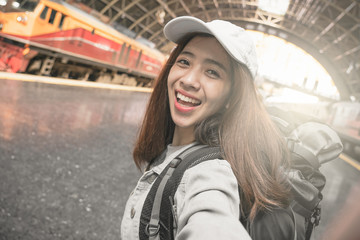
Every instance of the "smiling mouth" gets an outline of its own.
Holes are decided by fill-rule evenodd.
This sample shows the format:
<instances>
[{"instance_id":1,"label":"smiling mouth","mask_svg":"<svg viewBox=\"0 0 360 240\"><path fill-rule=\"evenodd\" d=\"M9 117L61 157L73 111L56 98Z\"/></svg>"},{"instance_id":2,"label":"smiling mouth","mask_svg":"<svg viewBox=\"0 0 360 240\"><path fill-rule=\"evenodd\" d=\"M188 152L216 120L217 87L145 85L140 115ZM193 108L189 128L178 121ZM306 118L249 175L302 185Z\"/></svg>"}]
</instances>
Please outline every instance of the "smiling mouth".
<instances>
[{"instance_id":1,"label":"smiling mouth","mask_svg":"<svg viewBox=\"0 0 360 240\"><path fill-rule=\"evenodd\" d=\"M176 92L176 96L177 102L181 104L182 105L186 106L193 107L197 106L201 104L201 101L200 100L188 97L178 92Z\"/></svg>"}]
</instances>

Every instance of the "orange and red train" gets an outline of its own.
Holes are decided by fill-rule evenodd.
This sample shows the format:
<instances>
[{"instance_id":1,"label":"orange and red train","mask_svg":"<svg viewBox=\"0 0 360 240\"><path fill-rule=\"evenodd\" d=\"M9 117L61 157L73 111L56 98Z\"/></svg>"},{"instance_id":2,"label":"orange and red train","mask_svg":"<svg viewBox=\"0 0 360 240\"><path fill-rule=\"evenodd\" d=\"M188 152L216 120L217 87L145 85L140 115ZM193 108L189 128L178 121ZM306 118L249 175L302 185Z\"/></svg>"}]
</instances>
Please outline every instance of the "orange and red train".
<instances>
[{"instance_id":1,"label":"orange and red train","mask_svg":"<svg viewBox=\"0 0 360 240\"><path fill-rule=\"evenodd\" d=\"M105 24L89 14L61 0L2 0L0 7L0 71L21 72L95 81L110 81L130 85L145 85L150 83L158 74L166 57L160 52L136 41Z\"/></svg>"}]
</instances>

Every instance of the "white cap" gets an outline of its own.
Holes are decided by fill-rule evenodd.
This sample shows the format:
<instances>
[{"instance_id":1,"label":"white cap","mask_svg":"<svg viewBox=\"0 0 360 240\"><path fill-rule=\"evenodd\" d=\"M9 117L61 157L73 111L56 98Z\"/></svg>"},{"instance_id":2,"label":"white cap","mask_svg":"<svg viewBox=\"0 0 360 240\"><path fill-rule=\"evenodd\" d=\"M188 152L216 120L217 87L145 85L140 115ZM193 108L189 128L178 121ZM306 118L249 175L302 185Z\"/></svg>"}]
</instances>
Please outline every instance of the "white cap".
<instances>
[{"instance_id":1,"label":"white cap","mask_svg":"<svg viewBox=\"0 0 360 240\"><path fill-rule=\"evenodd\" d=\"M256 49L253 41L247 32L242 28L229 22L221 20L214 20L206 23L197 18L188 16L181 16L183 17L178 17L168 22L164 28L164 34L167 39L177 44L183 37L189 33L207 33L213 35L230 55L232 57L238 62L246 66L250 71L253 77L255 77L257 70L257 60Z\"/></svg>"}]
</instances>

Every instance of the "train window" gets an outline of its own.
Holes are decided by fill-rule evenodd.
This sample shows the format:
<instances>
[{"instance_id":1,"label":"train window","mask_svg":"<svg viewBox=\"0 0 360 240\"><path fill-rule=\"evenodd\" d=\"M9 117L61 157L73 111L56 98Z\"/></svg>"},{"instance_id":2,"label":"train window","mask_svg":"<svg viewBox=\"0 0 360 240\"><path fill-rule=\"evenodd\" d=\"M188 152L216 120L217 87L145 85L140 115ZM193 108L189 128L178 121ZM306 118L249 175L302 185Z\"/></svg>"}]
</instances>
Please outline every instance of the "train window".
<instances>
[{"instance_id":1,"label":"train window","mask_svg":"<svg viewBox=\"0 0 360 240\"><path fill-rule=\"evenodd\" d=\"M112 60L110 61L115 62L116 60L116 56L117 52L115 51L113 51L112 58Z\"/></svg>"},{"instance_id":2,"label":"train window","mask_svg":"<svg viewBox=\"0 0 360 240\"><path fill-rule=\"evenodd\" d=\"M124 44L122 45L119 57L118 61L121 62L122 56L123 58L124 51L126 47L126 43L122 43Z\"/></svg>"},{"instance_id":3,"label":"train window","mask_svg":"<svg viewBox=\"0 0 360 240\"><path fill-rule=\"evenodd\" d=\"M130 53L131 49L131 45L128 46L128 47L124 61L125 65L127 63Z\"/></svg>"},{"instance_id":4,"label":"train window","mask_svg":"<svg viewBox=\"0 0 360 240\"><path fill-rule=\"evenodd\" d=\"M64 20L66 16L67 15L64 15L62 14L59 24L58 28L61 29L62 29Z\"/></svg>"},{"instance_id":5,"label":"train window","mask_svg":"<svg viewBox=\"0 0 360 240\"><path fill-rule=\"evenodd\" d=\"M40 18L45 20L47 15L48 9L48 8L46 5L42 12L40 16Z\"/></svg>"},{"instance_id":6,"label":"train window","mask_svg":"<svg viewBox=\"0 0 360 240\"><path fill-rule=\"evenodd\" d=\"M53 9L52 10L48 23L49 22L51 24L55 23L54 22L57 11Z\"/></svg>"},{"instance_id":7,"label":"train window","mask_svg":"<svg viewBox=\"0 0 360 240\"><path fill-rule=\"evenodd\" d=\"M138 67L141 59L142 54L142 50L141 50L138 57L136 64L136 69Z\"/></svg>"}]
</instances>

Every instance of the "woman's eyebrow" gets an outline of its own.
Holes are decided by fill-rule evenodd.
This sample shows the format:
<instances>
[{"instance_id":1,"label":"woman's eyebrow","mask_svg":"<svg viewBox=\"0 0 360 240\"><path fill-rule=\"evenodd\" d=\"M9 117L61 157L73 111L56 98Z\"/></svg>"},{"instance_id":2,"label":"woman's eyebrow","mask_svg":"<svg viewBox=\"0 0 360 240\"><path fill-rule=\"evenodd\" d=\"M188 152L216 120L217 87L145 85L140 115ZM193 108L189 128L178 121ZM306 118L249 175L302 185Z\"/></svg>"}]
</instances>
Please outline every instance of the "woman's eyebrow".
<instances>
[{"instance_id":1,"label":"woman's eyebrow","mask_svg":"<svg viewBox=\"0 0 360 240\"><path fill-rule=\"evenodd\" d=\"M191 52L187 51L183 51L179 54L182 55L187 55L192 57L196 56Z\"/></svg>"},{"instance_id":2,"label":"woman's eyebrow","mask_svg":"<svg viewBox=\"0 0 360 240\"><path fill-rule=\"evenodd\" d=\"M205 60L205 62L209 62L208 63L216 65L222 69L226 72L228 71L226 67L221 63L215 60L211 59L210 60L209 58Z\"/></svg>"}]
</instances>

